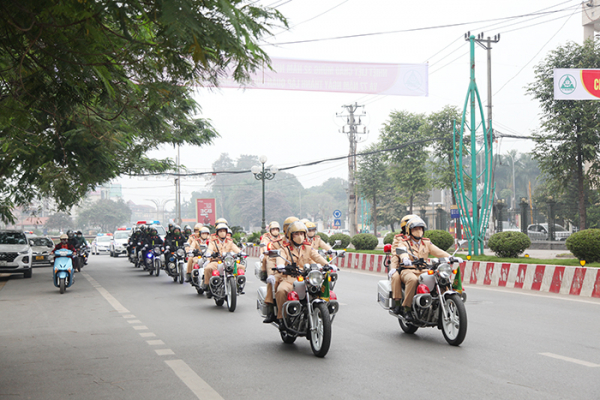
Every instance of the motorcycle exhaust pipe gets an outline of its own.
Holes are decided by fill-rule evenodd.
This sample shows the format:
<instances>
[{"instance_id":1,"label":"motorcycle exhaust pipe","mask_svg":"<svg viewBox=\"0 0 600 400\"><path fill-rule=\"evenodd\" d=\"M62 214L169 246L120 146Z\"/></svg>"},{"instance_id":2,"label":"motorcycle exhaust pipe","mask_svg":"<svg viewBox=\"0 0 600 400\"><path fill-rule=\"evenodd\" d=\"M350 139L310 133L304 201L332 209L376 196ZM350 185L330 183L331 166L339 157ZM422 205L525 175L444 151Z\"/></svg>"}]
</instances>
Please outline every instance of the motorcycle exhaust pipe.
<instances>
[{"instance_id":1,"label":"motorcycle exhaust pipe","mask_svg":"<svg viewBox=\"0 0 600 400\"><path fill-rule=\"evenodd\" d=\"M432 299L433 301L431 294L427 293L423 293L425 294L418 294L414 296L413 301L413 308L421 308L423 309L430 308L432 304Z\"/></svg>"},{"instance_id":2,"label":"motorcycle exhaust pipe","mask_svg":"<svg viewBox=\"0 0 600 400\"><path fill-rule=\"evenodd\" d=\"M299 315L301 313L302 309L301 305L299 301L289 301L284 304L284 309L285 315L291 317L295 317Z\"/></svg>"}]
</instances>

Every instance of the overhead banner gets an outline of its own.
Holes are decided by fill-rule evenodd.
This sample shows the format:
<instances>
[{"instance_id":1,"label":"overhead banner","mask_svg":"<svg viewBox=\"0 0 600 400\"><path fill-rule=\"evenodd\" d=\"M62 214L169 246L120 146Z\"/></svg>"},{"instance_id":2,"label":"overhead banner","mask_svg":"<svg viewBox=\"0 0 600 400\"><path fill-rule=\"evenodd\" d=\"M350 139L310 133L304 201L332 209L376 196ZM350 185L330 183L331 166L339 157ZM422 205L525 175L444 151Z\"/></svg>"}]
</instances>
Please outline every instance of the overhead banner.
<instances>
[{"instance_id":1,"label":"overhead banner","mask_svg":"<svg viewBox=\"0 0 600 400\"><path fill-rule=\"evenodd\" d=\"M559 100L600 100L600 69L554 69L554 99Z\"/></svg>"},{"instance_id":2,"label":"overhead banner","mask_svg":"<svg viewBox=\"0 0 600 400\"><path fill-rule=\"evenodd\" d=\"M216 203L214 198L210 199L196 199L196 206L197 222L198 222L204 225L215 225L216 217Z\"/></svg>"},{"instance_id":3,"label":"overhead banner","mask_svg":"<svg viewBox=\"0 0 600 400\"><path fill-rule=\"evenodd\" d=\"M406 96L428 96L428 64L398 64L338 62L271 58L271 69L264 67L251 74L251 82L245 87L252 89L288 90L353 93ZM220 88L237 88L242 87L229 75L218 83Z\"/></svg>"}]
</instances>

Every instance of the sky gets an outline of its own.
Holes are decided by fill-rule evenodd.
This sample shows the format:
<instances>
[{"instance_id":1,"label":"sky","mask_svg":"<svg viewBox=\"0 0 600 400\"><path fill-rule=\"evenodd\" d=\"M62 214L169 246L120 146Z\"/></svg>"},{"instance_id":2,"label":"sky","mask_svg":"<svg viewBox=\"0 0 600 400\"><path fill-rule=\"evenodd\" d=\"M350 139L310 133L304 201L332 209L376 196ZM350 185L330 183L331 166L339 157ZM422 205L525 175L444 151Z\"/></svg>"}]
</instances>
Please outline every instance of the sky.
<instances>
[{"instance_id":1,"label":"sky","mask_svg":"<svg viewBox=\"0 0 600 400\"><path fill-rule=\"evenodd\" d=\"M367 95L350 93L204 88L195 90L195 97L202 108L201 117L209 119L220 135L212 145L203 147L180 147L181 163L193 171L208 171L215 160L224 152L234 159L242 155L267 156L267 165L275 165L280 168L348 154L348 137L340 131L345 121L335 115L344 112L342 105L353 104L364 105L365 117L361 119L369 132L361 137L357 152L378 140L381 127L388 121L390 112L404 110L415 113L439 112L445 105L453 105L462 110L469 85L469 44L463 39L467 30L474 34L483 32L485 37L501 34L500 42L492 46L492 84L493 126L499 132L527 136L540 127L540 110L536 101L526 93L526 86L534 81L534 67L546 57L549 51L569 42L583 43L581 1L531 0L424 2L397 0L258 0L261 5L277 8L288 20L290 28L272 27L273 36L263 38L262 47L273 58L380 63L429 63L429 97ZM175 198L173 180L150 178L122 178L113 181L122 185L124 198L139 204L153 205L148 199L166 200ZM318 185L332 177L348 178L347 160L291 169L305 188ZM476 45L475 60L476 80L485 106L487 97L487 67L485 50ZM533 147L532 141L503 138L494 147L495 154L504 154L509 151L529 152ZM209 178L183 178L182 183L182 200L189 200L192 192L207 188ZM148 155L175 158L177 152L171 147L166 147ZM332 38L351 35L356 37L337 39ZM175 202L169 202L167 209L173 208ZM541 15L523 16L532 13L546 13Z\"/></svg>"}]
</instances>

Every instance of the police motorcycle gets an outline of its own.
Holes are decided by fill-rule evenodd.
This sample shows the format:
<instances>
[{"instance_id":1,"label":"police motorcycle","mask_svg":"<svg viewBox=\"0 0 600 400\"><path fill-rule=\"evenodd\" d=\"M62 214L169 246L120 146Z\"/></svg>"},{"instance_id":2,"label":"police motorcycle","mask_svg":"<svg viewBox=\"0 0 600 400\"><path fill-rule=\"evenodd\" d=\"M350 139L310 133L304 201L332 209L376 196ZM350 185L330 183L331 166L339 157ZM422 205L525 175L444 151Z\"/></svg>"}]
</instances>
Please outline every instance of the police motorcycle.
<instances>
[{"instance_id":1,"label":"police motorcycle","mask_svg":"<svg viewBox=\"0 0 600 400\"><path fill-rule=\"evenodd\" d=\"M377 301L389 314L398 319L401 328L405 333L414 334L419 328L430 327L436 327L441 330L447 343L454 346L458 346L464 341L467 330L467 318L466 309L459 293L452 288L453 276L457 274L459 267L454 257L455 251L452 256L447 259L440 259L432 258L430 264L422 258L413 257L412 265L425 272L419 275L416 293L413 299L411 313L412 321L407 321L405 316L393 313L394 303L392 295L391 278L388 273L388 279L379 281ZM396 256L406 253L407 249L396 248ZM405 291L404 284L402 284L402 296L404 299ZM385 272L389 272L389 261L387 263ZM465 241L460 241L459 249Z\"/></svg>"},{"instance_id":2,"label":"police motorcycle","mask_svg":"<svg viewBox=\"0 0 600 400\"><path fill-rule=\"evenodd\" d=\"M161 256L163 253L163 248L159 245L152 246L146 245L144 247L147 251L143 261L141 262L144 270L149 272L150 275L154 275L159 276L161 268Z\"/></svg>"},{"instance_id":3,"label":"police motorcycle","mask_svg":"<svg viewBox=\"0 0 600 400\"><path fill-rule=\"evenodd\" d=\"M74 282L74 275L75 269L73 265L72 258L74 254L71 250L65 249L59 249L54 252L53 281L55 287L59 287L61 295L65 292L67 288L71 286Z\"/></svg>"},{"instance_id":4,"label":"police motorcycle","mask_svg":"<svg viewBox=\"0 0 600 400\"><path fill-rule=\"evenodd\" d=\"M184 246L179 246L175 248L171 249L170 246L166 246L164 254L165 260L165 266L164 268L168 276L172 277L174 282L184 283L186 266L187 256Z\"/></svg>"},{"instance_id":5,"label":"police motorcycle","mask_svg":"<svg viewBox=\"0 0 600 400\"><path fill-rule=\"evenodd\" d=\"M212 296L217 306L222 306L226 300L229 312L234 312L237 304L237 296L243 294L246 281L245 271L237 268L240 264L245 266L245 259L247 256L243 251L239 253L229 252L224 253L218 263L218 268L214 270L209 280L210 290ZM207 254L207 257L215 257L215 255Z\"/></svg>"},{"instance_id":6,"label":"police motorcycle","mask_svg":"<svg viewBox=\"0 0 600 400\"><path fill-rule=\"evenodd\" d=\"M137 265L138 257L136 250L136 247L137 241L135 241L131 238L129 238L127 247L128 257L129 262L135 264L133 265Z\"/></svg>"},{"instance_id":7,"label":"police motorcycle","mask_svg":"<svg viewBox=\"0 0 600 400\"><path fill-rule=\"evenodd\" d=\"M323 267L317 264L307 264L302 268L280 256L280 250L269 250L267 256L272 257L278 257L283 259L286 263L283 273L296 278L292 291L288 293L287 301L281 305L274 304L274 313L278 312L277 307L283 307L283 321L281 325L276 322L271 324L279 329L282 341L287 344L293 344L298 337L306 337L310 342L313 354L318 357L324 357L329 350L331 339L331 326L339 308L336 294L331 289L331 274L336 271L327 265ZM268 312L268 308L265 299L267 292L266 286L260 286L257 291L257 308L259 315L266 319ZM261 269L259 263L255 267L255 275L261 279ZM337 251L336 256L331 261L338 257L345 258L345 251Z\"/></svg>"},{"instance_id":8,"label":"police motorcycle","mask_svg":"<svg viewBox=\"0 0 600 400\"><path fill-rule=\"evenodd\" d=\"M192 251L187 253L187 257L198 257L197 264L196 262L193 266L190 283L196 290L199 295L204 294L205 290L203 286L204 278L204 264L206 260L204 257L204 253L205 253L207 249L207 245L203 244L200 244L200 250L196 249Z\"/></svg>"}]
</instances>

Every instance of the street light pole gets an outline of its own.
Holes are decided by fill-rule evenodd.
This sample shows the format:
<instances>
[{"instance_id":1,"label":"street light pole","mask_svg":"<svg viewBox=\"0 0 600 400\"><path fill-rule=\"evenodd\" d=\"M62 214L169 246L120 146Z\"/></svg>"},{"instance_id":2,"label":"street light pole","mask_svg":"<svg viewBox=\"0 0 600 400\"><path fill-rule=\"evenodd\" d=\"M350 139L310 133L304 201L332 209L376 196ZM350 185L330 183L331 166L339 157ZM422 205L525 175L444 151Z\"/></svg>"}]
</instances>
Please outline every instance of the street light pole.
<instances>
[{"instance_id":1,"label":"street light pole","mask_svg":"<svg viewBox=\"0 0 600 400\"><path fill-rule=\"evenodd\" d=\"M265 180L270 180L274 179L275 175L278 171L278 167L272 166L267 170L265 170L265 164L267 160L267 157L263 155L259 159L261 166L252 166L251 170L256 180L262 180L262 222L261 231L266 233L265 211Z\"/></svg>"}]
</instances>

